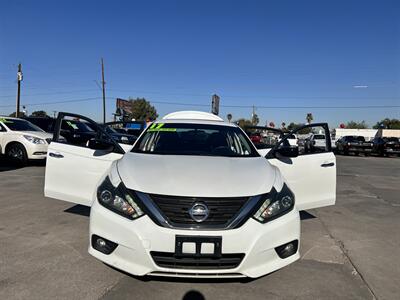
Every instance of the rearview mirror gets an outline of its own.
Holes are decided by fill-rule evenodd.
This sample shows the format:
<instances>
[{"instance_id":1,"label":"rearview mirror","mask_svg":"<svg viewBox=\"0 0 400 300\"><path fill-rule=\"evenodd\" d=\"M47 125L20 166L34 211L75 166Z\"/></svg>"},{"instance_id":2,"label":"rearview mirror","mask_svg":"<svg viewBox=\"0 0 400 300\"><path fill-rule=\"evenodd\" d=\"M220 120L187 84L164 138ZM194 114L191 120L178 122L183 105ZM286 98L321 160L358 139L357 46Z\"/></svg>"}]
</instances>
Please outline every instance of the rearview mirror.
<instances>
[{"instance_id":1,"label":"rearview mirror","mask_svg":"<svg viewBox=\"0 0 400 300\"><path fill-rule=\"evenodd\" d=\"M112 152L114 149L114 144L111 142L103 140L97 139L90 139L87 146L91 149L95 150L99 150L108 152Z\"/></svg>"},{"instance_id":2,"label":"rearview mirror","mask_svg":"<svg viewBox=\"0 0 400 300\"><path fill-rule=\"evenodd\" d=\"M284 146L280 147L274 151L276 152L274 153L278 153L282 156L287 157L297 157L299 154L299 150L298 146L294 146L293 145L289 146Z\"/></svg>"}]
</instances>

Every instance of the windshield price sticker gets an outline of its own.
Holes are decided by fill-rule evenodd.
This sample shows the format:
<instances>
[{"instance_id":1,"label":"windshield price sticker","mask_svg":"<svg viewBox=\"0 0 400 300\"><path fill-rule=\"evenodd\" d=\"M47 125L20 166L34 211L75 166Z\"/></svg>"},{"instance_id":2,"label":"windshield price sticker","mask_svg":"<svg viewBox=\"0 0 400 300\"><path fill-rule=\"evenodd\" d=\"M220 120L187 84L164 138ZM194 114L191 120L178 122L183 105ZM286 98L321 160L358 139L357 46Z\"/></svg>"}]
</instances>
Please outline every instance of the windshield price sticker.
<instances>
[{"instance_id":1,"label":"windshield price sticker","mask_svg":"<svg viewBox=\"0 0 400 300\"><path fill-rule=\"evenodd\" d=\"M66 123L74 129L78 129L78 126L70 121L66 121L68 122Z\"/></svg>"},{"instance_id":2,"label":"windshield price sticker","mask_svg":"<svg viewBox=\"0 0 400 300\"><path fill-rule=\"evenodd\" d=\"M6 118L0 118L0 121L4 123L13 123L13 121L5 119Z\"/></svg>"},{"instance_id":3,"label":"windshield price sticker","mask_svg":"<svg viewBox=\"0 0 400 300\"><path fill-rule=\"evenodd\" d=\"M165 123L158 123L160 124L155 123L153 124L152 124L148 131L151 132L159 131L168 132L175 132L178 130L175 128L163 128L164 124Z\"/></svg>"}]
</instances>

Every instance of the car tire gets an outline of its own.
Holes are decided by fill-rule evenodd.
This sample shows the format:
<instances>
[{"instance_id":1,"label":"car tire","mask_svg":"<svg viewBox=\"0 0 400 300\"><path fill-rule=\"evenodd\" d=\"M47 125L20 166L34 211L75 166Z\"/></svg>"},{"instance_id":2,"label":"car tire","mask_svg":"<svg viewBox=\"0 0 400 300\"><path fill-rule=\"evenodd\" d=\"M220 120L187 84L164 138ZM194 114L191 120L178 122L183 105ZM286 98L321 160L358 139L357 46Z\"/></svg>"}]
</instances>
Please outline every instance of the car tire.
<instances>
[{"instance_id":1,"label":"car tire","mask_svg":"<svg viewBox=\"0 0 400 300\"><path fill-rule=\"evenodd\" d=\"M16 164L21 165L23 166L27 164L28 160L28 158L27 153L25 148L22 144L18 143L12 143L6 147L6 155L8 159L9 159Z\"/></svg>"}]
</instances>

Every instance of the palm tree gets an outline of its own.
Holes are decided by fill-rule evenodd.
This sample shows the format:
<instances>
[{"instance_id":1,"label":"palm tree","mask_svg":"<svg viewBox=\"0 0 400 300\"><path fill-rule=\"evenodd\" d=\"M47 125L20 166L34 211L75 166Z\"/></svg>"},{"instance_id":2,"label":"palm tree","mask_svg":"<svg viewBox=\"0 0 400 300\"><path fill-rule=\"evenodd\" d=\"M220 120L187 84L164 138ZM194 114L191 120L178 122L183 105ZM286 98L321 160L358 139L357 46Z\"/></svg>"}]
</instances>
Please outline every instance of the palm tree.
<instances>
[{"instance_id":1,"label":"palm tree","mask_svg":"<svg viewBox=\"0 0 400 300\"><path fill-rule=\"evenodd\" d=\"M307 113L306 118L308 124L309 124L313 121L313 117L312 113Z\"/></svg>"}]
</instances>

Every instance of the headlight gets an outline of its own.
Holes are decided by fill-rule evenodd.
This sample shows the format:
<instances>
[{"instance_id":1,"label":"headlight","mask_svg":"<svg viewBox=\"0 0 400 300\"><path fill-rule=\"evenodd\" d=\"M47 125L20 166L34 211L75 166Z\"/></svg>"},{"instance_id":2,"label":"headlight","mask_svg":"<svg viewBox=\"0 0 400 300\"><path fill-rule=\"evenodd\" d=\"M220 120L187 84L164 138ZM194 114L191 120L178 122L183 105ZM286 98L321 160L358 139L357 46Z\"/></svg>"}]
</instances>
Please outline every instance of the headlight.
<instances>
[{"instance_id":1,"label":"headlight","mask_svg":"<svg viewBox=\"0 0 400 300\"><path fill-rule=\"evenodd\" d=\"M262 223L265 223L285 214L292 210L295 202L294 195L285 183L280 192L272 191L267 199L263 203L256 213L252 216L258 221Z\"/></svg>"},{"instance_id":2,"label":"headlight","mask_svg":"<svg viewBox=\"0 0 400 300\"><path fill-rule=\"evenodd\" d=\"M98 188L97 193L97 198L100 204L116 213L121 215L127 218L132 220L137 218L143 215L144 213L136 203L132 197L127 191L121 182L118 187L114 187L108 176Z\"/></svg>"},{"instance_id":3,"label":"headlight","mask_svg":"<svg viewBox=\"0 0 400 300\"><path fill-rule=\"evenodd\" d=\"M24 135L24 138L30 142L34 144L46 144L45 140L43 139L42 139L35 137L27 135Z\"/></svg>"}]
</instances>

